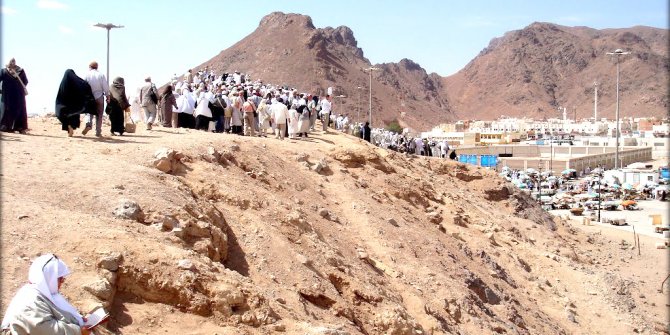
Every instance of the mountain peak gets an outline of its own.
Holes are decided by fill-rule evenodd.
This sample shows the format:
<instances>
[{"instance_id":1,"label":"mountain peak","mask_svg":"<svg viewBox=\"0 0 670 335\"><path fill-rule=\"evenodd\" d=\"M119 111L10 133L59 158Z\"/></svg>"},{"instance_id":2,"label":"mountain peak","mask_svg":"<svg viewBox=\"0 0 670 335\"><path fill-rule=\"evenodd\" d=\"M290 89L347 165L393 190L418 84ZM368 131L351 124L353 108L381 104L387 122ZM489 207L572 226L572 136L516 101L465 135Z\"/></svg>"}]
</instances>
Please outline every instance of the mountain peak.
<instances>
[{"instance_id":1,"label":"mountain peak","mask_svg":"<svg viewBox=\"0 0 670 335\"><path fill-rule=\"evenodd\" d=\"M292 13L274 12L263 17L259 24L259 28L268 28L272 29L283 28L293 25L310 29L315 29L310 16Z\"/></svg>"}]
</instances>

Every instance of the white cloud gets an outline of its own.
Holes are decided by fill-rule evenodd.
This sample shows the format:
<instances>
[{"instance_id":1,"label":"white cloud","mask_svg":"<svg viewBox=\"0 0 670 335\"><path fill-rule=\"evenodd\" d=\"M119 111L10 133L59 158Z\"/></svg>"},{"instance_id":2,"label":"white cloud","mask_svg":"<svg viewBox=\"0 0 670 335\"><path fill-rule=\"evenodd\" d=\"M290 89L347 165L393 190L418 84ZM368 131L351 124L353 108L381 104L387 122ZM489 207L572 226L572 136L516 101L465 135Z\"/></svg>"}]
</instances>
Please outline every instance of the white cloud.
<instances>
[{"instance_id":1,"label":"white cloud","mask_svg":"<svg viewBox=\"0 0 670 335\"><path fill-rule=\"evenodd\" d=\"M13 15L18 13L18 11L12 8L4 6L2 6L1 9L2 14L9 15Z\"/></svg>"},{"instance_id":2,"label":"white cloud","mask_svg":"<svg viewBox=\"0 0 670 335\"><path fill-rule=\"evenodd\" d=\"M67 9L68 7L67 5L62 3L55 0L38 0L37 3L37 7L43 9Z\"/></svg>"},{"instance_id":3,"label":"white cloud","mask_svg":"<svg viewBox=\"0 0 670 335\"><path fill-rule=\"evenodd\" d=\"M66 26L61 25L59 26L58 27L59 31L64 34L71 34L75 31L71 28Z\"/></svg>"}]
</instances>

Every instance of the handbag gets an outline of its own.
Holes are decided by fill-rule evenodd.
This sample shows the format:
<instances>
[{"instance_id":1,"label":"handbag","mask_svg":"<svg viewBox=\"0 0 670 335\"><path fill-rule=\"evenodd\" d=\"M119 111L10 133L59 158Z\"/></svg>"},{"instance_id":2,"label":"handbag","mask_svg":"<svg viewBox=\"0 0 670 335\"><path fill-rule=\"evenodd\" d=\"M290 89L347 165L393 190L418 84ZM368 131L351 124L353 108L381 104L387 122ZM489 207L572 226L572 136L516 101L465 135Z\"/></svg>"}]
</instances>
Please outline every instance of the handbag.
<instances>
[{"instance_id":1,"label":"handbag","mask_svg":"<svg viewBox=\"0 0 670 335\"><path fill-rule=\"evenodd\" d=\"M131 122L129 123L125 123L124 129L125 127L125 132L130 133L135 133L136 129L136 125L133 120L132 117L132 116L127 117L129 118Z\"/></svg>"},{"instance_id":2,"label":"handbag","mask_svg":"<svg viewBox=\"0 0 670 335\"><path fill-rule=\"evenodd\" d=\"M22 87L24 91L24 95L28 96L28 91L26 86L23 82L22 80L17 73L13 72L12 75L13 76L18 80Z\"/></svg>"}]
</instances>

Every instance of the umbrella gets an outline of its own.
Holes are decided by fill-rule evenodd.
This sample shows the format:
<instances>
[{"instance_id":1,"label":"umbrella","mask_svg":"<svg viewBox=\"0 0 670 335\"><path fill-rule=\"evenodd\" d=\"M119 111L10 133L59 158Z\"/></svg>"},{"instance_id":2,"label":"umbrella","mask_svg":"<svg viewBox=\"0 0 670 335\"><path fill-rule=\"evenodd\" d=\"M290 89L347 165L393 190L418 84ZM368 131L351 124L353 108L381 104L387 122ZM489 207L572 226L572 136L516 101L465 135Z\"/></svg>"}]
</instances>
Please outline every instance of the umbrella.
<instances>
[{"instance_id":1,"label":"umbrella","mask_svg":"<svg viewBox=\"0 0 670 335\"><path fill-rule=\"evenodd\" d=\"M550 176L545 179L547 180L555 180L558 178L555 176Z\"/></svg>"},{"instance_id":2,"label":"umbrella","mask_svg":"<svg viewBox=\"0 0 670 335\"><path fill-rule=\"evenodd\" d=\"M661 185L657 187L653 190L657 192L660 191L666 191L667 193L668 189L668 186L664 185Z\"/></svg>"},{"instance_id":3,"label":"umbrella","mask_svg":"<svg viewBox=\"0 0 670 335\"><path fill-rule=\"evenodd\" d=\"M627 190L631 190L633 189L633 185L632 185L629 183L624 183L622 186L623 189Z\"/></svg>"},{"instance_id":4,"label":"umbrella","mask_svg":"<svg viewBox=\"0 0 670 335\"><path fill-rule=\"evenodd\" d=\"M561 172L563 174L568 174L576 172L576 170L574 169L569 168L571 169L566 169Z\"/></svg>"},{"instance_id":5,"label":"umbrella","mask_svg":"<svg viewBox=\"0 0 670 335\"><path fill-rule=\"evenodd\" d=\"M536 170L532 168L528 168L526 171L526 173L531 174L537 173L537 170Z\"/></svg>"},{"instance_id":6,"label":"umbrella","mask_svg":"<svg viewBox=\"0 0 670 335\"><path fill-rule=\"evenodd\" d=\"M559 193L555 195L554 194L554 198L559 199L567 198L571 198L573 197L566 193Z\"/></svg>"}]
</instances>

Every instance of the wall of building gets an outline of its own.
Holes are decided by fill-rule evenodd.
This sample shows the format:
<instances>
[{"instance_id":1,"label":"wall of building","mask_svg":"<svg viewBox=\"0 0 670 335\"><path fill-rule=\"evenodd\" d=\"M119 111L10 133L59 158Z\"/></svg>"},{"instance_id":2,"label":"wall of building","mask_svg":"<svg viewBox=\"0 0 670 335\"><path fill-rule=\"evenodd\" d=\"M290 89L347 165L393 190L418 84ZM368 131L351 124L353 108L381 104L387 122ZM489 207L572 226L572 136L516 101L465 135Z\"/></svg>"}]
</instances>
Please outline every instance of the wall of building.
<instances>
[{"instance_id":1,"label":"wall of building","mask_svg":"<svg viewBox=\"0 0 670 335\"><path fill-rule=\"evenodd\" d=\"M668 159L670 156L670 137L662 138L658 138L655 137L651 138L637 138L637 145L641 147L652 147L652 157L655 159Z\"/></svg>"},{"instance_id":2,"label":"wall of building","mask_svg":"<svg viewBox=\"0 0 670 335\"><path fill-rule=\"evenodd\" d=\"M504 146L470 147L460 147L456 150L458 154L483 155L498 155L499 167L506 166L515 169L524 169L531 168L543 170L551 170L559 173L564 170L570 168L581 171L587 168L592 169L600 166L610 169L614 168L616 152L614 147L601 147L553 146L554 156L551 155L552 147L548 146L537 146L508 145ZM632 163L652 160L652 147L622 147L619 152L620 166L626 166ZM504 157L504 154L511 154L513 157Z\"/></svg>"}]
</instances>

